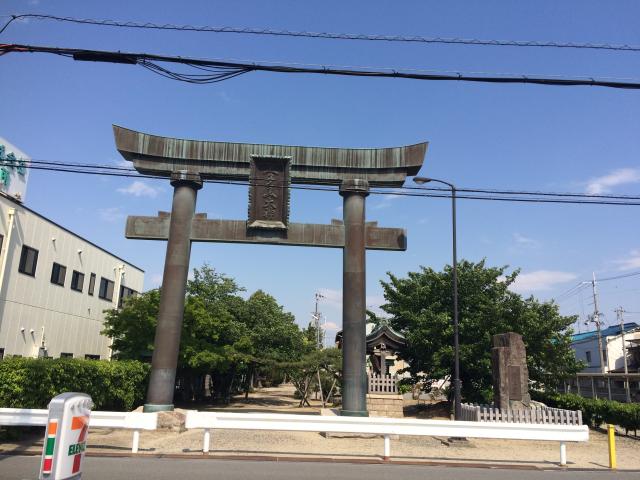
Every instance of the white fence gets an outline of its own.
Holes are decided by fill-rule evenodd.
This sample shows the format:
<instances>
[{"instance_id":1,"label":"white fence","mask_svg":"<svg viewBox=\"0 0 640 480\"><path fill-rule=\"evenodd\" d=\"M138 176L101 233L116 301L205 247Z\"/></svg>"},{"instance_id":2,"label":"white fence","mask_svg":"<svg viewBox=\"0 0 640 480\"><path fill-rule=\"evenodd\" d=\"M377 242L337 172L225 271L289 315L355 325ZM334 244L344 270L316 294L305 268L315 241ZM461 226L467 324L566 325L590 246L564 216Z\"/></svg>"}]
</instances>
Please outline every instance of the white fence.
<instances>
[{"instance_id":1,"label":"white fence","mask_svg":"<svg viewBox=\"0 0 640 480\"><path fill-rule=\"evenodd\" d=\"M462 404L462 420L468 421L489 422L526 423L572 425L582 425L582 411L577 411L545 407L535 407L527 409L501 409L491 406L484 405Z\"/></svg>"},{"instance_id":2,"label":"white fence","mask_svg":"<svg viewBox=\"0 0 640 480\"><path fill-rule=\"evenodd\" d=\"M155 430L157 426L157 413L125 412L92 411L89 424L90 428L103 428L126 429L133 430L132 449L132 453L137 453L139 446L139 438L140 430ZM0 408L0 426L40 426L45 427L48 419L48 409L24 409Z\"/></svg>"},{"instance_id":3,"label":"white fence","mask_svg":"<svg viewBox=\"0 0 640 480\"><path fill-rule=\"evenodd\" d=\"M186 417L186 429L204 429L203 446L203 453L209 452L211 441L211 430L262 430L373 434L384 436L384 458L388 459L391 455L390 448L391 435L437 436L449 437L509 439L520 440L544 440L560 442L560 465L566 465L566 442L575 442L588 441L589 435L587 426L575 425L525 424L497 422L481 422L379 418L301 415L237 413L204 412L190 411Z\"/></svg>"},{"instance_id":4,"label":"white fence","mask_svg":"<svg viewBox=\"0 0 640 480\"><path fill-rule=\"evenodd\" d=\"M375 394L398 394L397 382L397 378L389 374L384 375L384 376L373 373L368 374L368 393Z\"/></svg>"}]
</instances>

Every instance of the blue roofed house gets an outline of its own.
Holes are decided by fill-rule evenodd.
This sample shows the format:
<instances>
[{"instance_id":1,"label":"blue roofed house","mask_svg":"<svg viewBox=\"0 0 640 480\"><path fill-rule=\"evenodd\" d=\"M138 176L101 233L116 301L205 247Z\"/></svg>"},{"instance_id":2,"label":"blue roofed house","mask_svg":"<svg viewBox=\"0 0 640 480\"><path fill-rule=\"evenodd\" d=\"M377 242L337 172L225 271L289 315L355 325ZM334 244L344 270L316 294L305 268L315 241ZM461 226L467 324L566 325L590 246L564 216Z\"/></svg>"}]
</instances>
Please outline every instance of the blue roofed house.
<instances>
[{"instance_id":1,"label":"blue roofed house","mask_svg":"<svg viewBox=\"0 0 640 480\"><path fill-rule=\"evenodd\" d=\"M624 337L625 344L623 348L622 331L621 325L610 326L601 330L605 374L606 373L624 373L624 354L627 356L628 369L630 373L640 371L640 366L635 356L630 354L630 349L640 341L640 326L634 322L624 323ZM596 330L573 335L571 346L575 352L577 359L584 361L587 365L582 373L601 373L600 358L598 352L598 335Z\"/></svg>"}]
</instances>

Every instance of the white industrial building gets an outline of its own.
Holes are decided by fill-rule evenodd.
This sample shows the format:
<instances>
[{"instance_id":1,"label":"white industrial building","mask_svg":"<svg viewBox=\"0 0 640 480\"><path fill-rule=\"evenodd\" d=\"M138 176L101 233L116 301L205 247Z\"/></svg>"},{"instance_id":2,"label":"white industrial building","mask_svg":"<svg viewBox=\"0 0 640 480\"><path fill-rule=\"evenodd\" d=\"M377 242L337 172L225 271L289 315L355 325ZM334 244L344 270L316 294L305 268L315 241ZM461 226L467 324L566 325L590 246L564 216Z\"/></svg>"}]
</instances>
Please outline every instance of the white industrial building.
<instances>
[{"instance_id":1,"label":"white industrial building","mask_svg":"<svg viewBox=\"0 0 640 480\"><path fill-rule=\"evenodd\" d=\"M110 339L101 334L106 310L118 307L126 297L143 289L144 271L21 204L25 197L26 173L24 168L6 168L8 152L20 152L0 137L0 158L4 160L0 175L0 358L7 356L34 357L38 356L110 359ZM11 158L26 158L21 152Z\"/></svg>"},{"instance_id":2,"label":"white industrial building","mask_svg":"<svg viewBox=\"0 0 640 480\"><path fill-rule=\"evenodd\" d=\"M634 322L624 323L624 348L623 343L622 329L620 325L610 326L601 330L604 365L604 373L624 373L625 354L627 358L627 364L629 371L636 371L638 368L629 352L630 341L640 339L640 326ZM573 335L571 345L578 360L582 360L586 365L582 373L601 373L600 357L598 349L598 331L591 331Z\"/></svg>"}]
</instances>

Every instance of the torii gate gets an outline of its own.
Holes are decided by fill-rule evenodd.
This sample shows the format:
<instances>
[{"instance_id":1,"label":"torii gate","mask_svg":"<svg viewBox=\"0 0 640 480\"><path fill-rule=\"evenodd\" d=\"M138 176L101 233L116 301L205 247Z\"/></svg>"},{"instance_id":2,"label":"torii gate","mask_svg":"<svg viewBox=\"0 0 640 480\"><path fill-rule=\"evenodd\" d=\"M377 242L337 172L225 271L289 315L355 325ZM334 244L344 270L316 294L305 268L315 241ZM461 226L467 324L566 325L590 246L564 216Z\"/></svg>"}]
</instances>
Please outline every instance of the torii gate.
<instances>
[{"instance_id":1,"label":"torii gate","mask_svg":"<svg viewBox=\"0 0 640 480\"><path fill-rule=\"evenodd\" d=\"M406 251L406 231L399 228L379 228L376 221L365 223L365 199L371 187L401 187L408 175L416 175L422 166L427 147L427 142L403 147L372 149L348 149L235 143L187 140L156 136L130 130L113 125L117 150L141 173L168 177L174 190L171 214L161 212L157 217L128 216L125 236L132 239L167 240L159 313L155 336L151 376L144 411L172 410L175 381L190 255L191 242L234 242L343 248L343 400L342 415L366 416L366 303L365 250L369 249ZM343 222L334 220L328 225L289 223L289 187L291 183L302 184L338 185L343 201ZM208 220L205 214L195 214L197 192L206 179L223 180L249 180L249 220Z\"/></svg>"}]
</instances>

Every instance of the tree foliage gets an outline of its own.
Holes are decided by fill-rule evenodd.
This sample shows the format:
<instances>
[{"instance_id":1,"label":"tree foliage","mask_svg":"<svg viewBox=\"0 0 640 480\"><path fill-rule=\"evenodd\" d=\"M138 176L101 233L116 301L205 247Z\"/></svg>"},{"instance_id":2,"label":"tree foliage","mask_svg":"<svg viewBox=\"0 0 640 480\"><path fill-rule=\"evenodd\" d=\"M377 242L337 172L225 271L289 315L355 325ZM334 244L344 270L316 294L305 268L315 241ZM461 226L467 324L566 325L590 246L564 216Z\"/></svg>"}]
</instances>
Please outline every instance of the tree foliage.
<instances>
[{"instance_id":1,"label":"tree foliage","mask_svg":"<svg viewBox=\"0 0 640 480\"><path fill-rule=\"evenodd\" d=\"M559 381L579 371L581 367L570 347L571 327L576 318L572 316L560 316L557 304L550 302L540 302L533 297L525 298L507 288L517 279L518 271L506 276L506 267L487 267L484 260L477 263L462 261L458 265L460 365L463 397L471 401L490 401L492 397L491 355L492 335L512 331L521 334L526 347L529 373L534 388L545 387L555 388ZM400 354L409 364L408 370L414 382L424 382L428 390L432 381L447 378L451 375L453 365L452 268L447 265L442 273L423 266L419 272L409 272L407 278L400 278L388 273L389 282L382 282L386 304L381 308L391 316L388 321L393 328L403 333L407 339L407 345Z\"/></svg>"},{"instance_id":2,"label":"tree foliage","mask_svg":"<svg viewBox=\"0 0 640 480\"><path fill-rule=\"evenodd\" d=\"M295 322L294 316L284 310L271 295L259 290L245 300L239 295L243 290L233 279L217 272L207 265L194 270L193 279L188 282L178 364L179 372L186 383L201 383L205 375L212 375L215 394L218 398L228 399L233 382L237 385L249 382L264 364L272 367L275 362L297 360L308 350L303 334ZM127 299L123 309L107 311L104 333L113 338L113 347L119 359L150 359L153 349L153 343L161 292L157 289Z\"/></svg>"}]
</instances>

